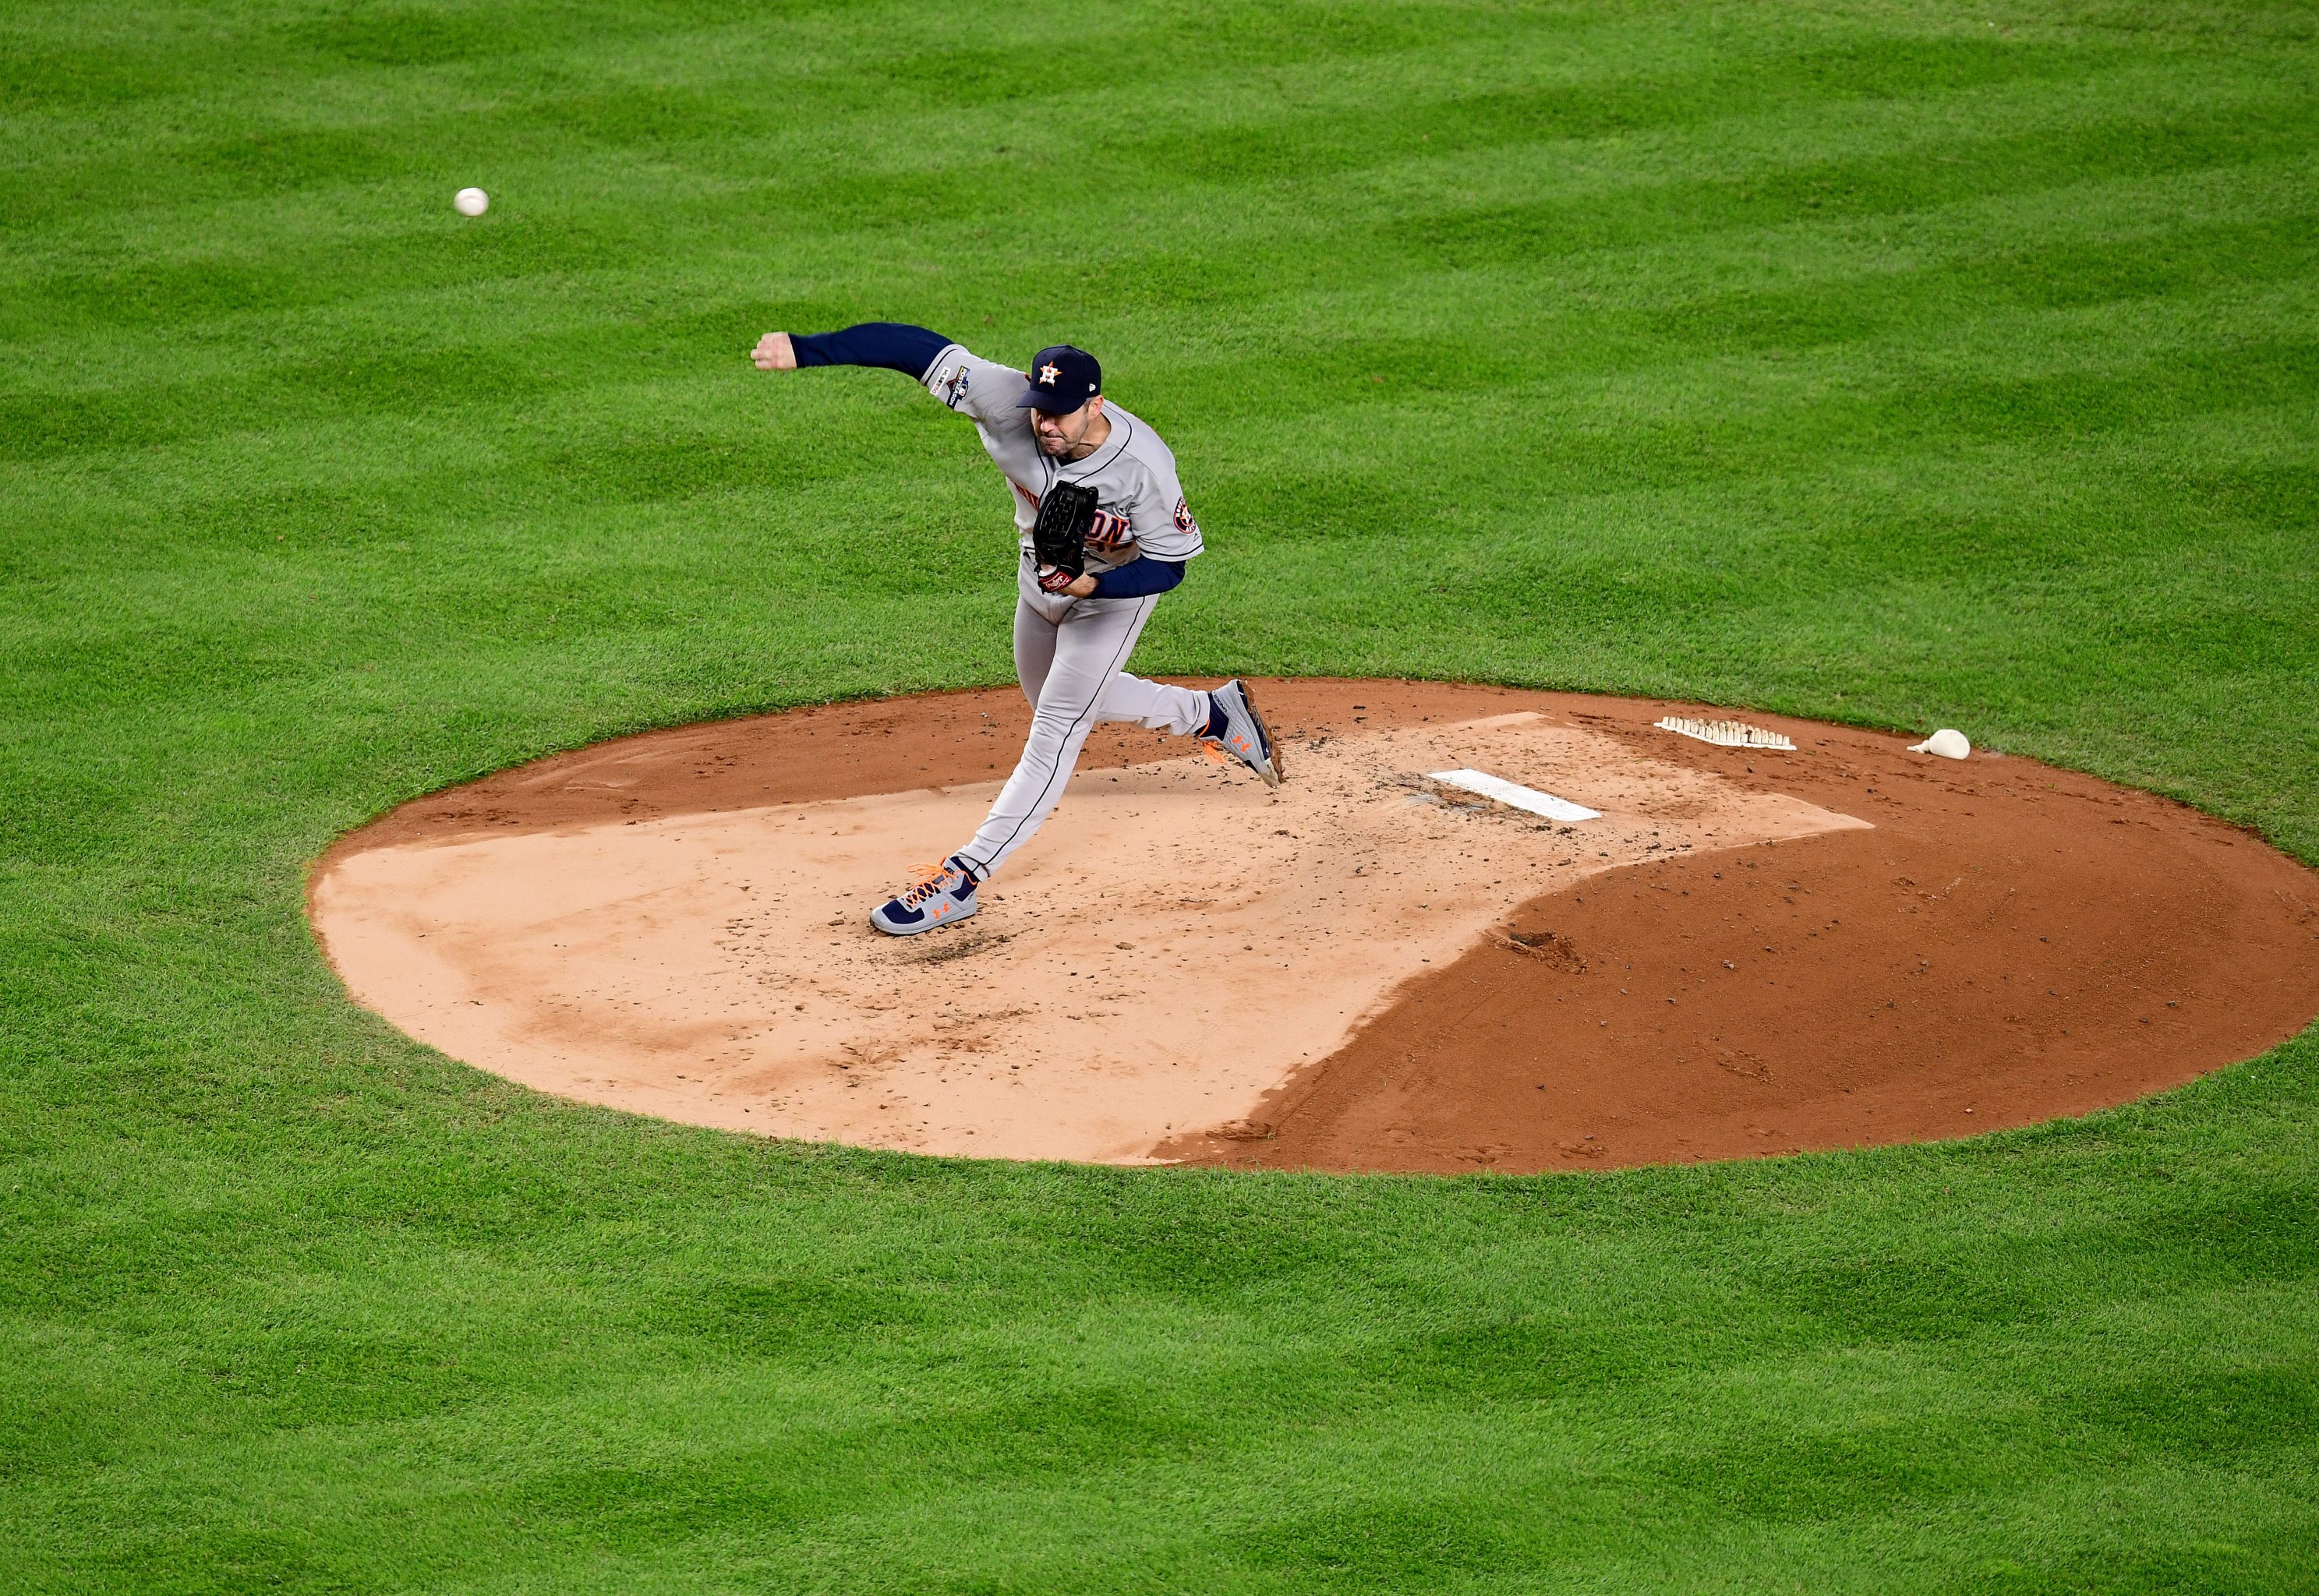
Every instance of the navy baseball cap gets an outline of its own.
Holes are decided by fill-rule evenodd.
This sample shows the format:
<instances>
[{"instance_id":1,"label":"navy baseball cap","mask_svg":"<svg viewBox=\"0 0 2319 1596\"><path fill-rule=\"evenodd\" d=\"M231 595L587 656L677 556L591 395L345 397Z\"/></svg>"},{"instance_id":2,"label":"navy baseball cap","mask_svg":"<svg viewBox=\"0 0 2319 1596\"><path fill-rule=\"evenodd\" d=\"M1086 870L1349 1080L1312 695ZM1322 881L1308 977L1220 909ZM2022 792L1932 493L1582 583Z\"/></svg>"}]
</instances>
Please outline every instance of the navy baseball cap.
<instances>
[{"instance_id":1,"label":"navy baseball cap","mask_svg":"<svg viewBox=\"0 0 2319 1596\"><path fill-rule=\"evenodd\" d=\"M1017 408L1034 408L1049 413L1066 414L1075 412L1100 392L1100 365L1093 356L1073 346L1052 346L1041 350L1032 364L1027 391L1017 401Z\"/></svg>"}]
</instances>

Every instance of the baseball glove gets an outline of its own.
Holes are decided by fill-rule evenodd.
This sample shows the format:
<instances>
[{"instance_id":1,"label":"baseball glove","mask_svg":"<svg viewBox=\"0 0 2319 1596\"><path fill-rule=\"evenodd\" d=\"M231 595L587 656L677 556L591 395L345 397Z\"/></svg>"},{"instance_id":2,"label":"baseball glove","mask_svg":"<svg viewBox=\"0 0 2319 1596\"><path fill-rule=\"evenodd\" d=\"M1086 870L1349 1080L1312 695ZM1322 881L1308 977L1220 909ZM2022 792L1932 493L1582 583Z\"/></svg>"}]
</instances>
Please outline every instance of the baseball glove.
<instances>
[{"instance_id":1,"label":"baseball glove","mask_svg":"<svg viewBox=\"0 0 2319 1596\"><path fill-rule=\"evenodd\" d=\"M1083 572L1085 538L1096 511L1098 496L1096 489L1078 482L1057 482L1041 498L1033 533L1034 553L1039 564L1038 583L1044 591L1058 592L1078 578Z\"/></svg>"}]
</instances>

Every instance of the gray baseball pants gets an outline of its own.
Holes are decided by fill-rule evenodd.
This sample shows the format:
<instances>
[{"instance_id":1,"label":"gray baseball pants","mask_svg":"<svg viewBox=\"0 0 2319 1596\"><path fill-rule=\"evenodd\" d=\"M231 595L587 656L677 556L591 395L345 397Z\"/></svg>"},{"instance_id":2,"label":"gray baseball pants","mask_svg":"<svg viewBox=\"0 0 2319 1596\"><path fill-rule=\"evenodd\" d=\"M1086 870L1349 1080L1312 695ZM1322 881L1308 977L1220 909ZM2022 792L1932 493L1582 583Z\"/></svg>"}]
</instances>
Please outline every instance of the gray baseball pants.
<instances>
[{"instance_id":1,"label":"gray baseball pants","mask_svg":"<svg viewBox=\"0 0 2319 1596\"><path fill-rule=\"evenodd\" d=\"M1019 681L1035 713L1024 753L974 839L956 854L985 879L1033 835L1058 805L1089 732L1098 721L1126 722L1188 736L1205 728L1212 706L1205 691L1152 682L1123 670L1160 595L1115 599L1075 599L1045 593L1037 587L1030 562L1020 564L1013 641Z\"/></svg>"}]
</instances>

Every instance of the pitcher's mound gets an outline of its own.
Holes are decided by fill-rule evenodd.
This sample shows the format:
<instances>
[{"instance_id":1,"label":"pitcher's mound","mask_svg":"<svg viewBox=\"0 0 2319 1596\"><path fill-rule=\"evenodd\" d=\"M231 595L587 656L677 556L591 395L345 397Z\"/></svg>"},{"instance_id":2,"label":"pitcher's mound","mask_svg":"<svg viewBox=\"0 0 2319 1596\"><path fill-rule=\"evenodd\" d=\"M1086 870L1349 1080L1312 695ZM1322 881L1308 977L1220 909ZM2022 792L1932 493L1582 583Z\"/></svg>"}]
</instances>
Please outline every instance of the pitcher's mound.
<instances>
[{"instance_id":1,"label":"pitcher's mound","mask_svg":"<svg viewBox=\"0 0 2319 1596\"><path fill-rule=\"evenodd\" d=\"M2250 836L2165 801L2005 757L1955 763L1905 753L1902 739L1755 715L1797 750L1719 749L1650 727L1691 707L1416 683L1286 681L1256 688L1284 741L1289 783L1276 791L1146 732L1098 735L1057 816L984 891L979 917L904 942L871 931L867 910L971 834L1020 745L1028 709L1012 691L887 700L649 735L549 760L412 804L342 843L316 872L311 910L329 952L357 999L453 1056L548 1091L692 1123L925 1152L1124 1162L1173 1159L1348 1169L1519 1169L1718 1157L1966 1133L2119 1102L2262 1050L2319 1013L2319 897L2312 874ZM1435 776L1475 771L1542 796L1504 804Z\"/></svg>"}]
</instances>

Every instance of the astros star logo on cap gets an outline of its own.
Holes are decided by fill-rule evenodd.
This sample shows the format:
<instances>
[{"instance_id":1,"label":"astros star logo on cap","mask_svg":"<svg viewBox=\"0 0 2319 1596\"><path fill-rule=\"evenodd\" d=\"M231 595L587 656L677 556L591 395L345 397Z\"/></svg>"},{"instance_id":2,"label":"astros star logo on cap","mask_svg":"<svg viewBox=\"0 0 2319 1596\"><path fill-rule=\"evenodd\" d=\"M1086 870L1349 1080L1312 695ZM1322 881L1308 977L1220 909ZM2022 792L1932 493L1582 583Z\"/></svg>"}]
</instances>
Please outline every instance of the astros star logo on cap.
<instances>
[{"instance_id":1,"label":"astros star logo on cap","mask_svg":"<svg viewBox=\"0 0 2319 1596\"><path fill-rule=\"evenodd\" d=\"M1058 366L1051 363L1042 365L1039 369L1039 381L1043 385L1052 386L1060 376L1060 371Z\"/></svg>"}]
</instances>

